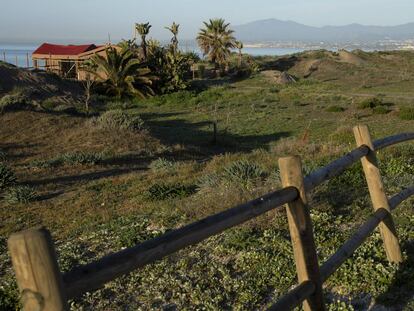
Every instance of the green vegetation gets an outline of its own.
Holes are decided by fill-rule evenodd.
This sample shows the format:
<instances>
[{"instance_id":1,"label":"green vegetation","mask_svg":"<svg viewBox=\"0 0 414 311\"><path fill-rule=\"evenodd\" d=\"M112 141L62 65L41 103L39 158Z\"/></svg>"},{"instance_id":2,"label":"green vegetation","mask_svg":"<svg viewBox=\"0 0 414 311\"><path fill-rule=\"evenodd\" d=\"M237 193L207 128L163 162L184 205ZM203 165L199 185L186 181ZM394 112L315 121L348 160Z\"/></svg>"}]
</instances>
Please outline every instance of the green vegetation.
<instances>
[{"instance_id":1,"label":"green vegetation","mask_svg":"<svg viewBox=\"0 0 414 311\"><path fill-rule=\"evenodd\" d=\"M0 163L0 191L5 189L15 184L17 180L14 173L5 163L1 162Z\"/></svg>"},{"instance_id":2,"label":"green vegetation","mask_svg":"<svg viewBox=\"0 0 414 311\"><path fill-rule=\"evenodd\" d=\"M112 95L119 98L127 96L136 96L144 98L145 96L153 94L151 87L153 77L150 75L151 71L139 60L135 58L132 52L128 50L119 51L114 48L108 48L106 51L106 57L97 54L92 57L91 61L92 63L89 72L96 76L101 81L107 95Z\"/></svg>"},{"instance_id":3,"label":"green vegetation","mask_svg":"<svg viewBox=\"0 0 414 311\"><path fill-rule=\"evenodd\" d=\"M341 112L345 111L345 108L344 108L340 106L332 105L334 106L330 106L326 108L326 111L329 112Z\"/></svg>"},{"instance_id":4,"label":"green vegetation","mask_svg":"<svg viewBox=\"0 0 414 311\"><path fill-rule=\"evenodd\" d=\"M26 108L31 105L28 97L24 92L24 91L19 89L15 89L11 93L4 96L0 98L0 113Z\"/></svg>"},{"instance_id":5,"label":"green vegetation","mask_svg":"<svg viewBox=\"0 0 414 311\"><path fill-rule=\"evenodd\" d=\"M12 187L8 189L4 196L4 200L9 204L28 203L35 200L36 196L35 190L32 187L28 186L15 186L17 187Z\"/></svg>"},{"instance_id":6,"label":"green vegetation","mask_svg":"<svg viewBox=\"0 0 414 311\"><path fill-rule=\"evenodd\" d=\"M410 107L404 107L400 109L399 115L402 120L414 120L414 108Z\"/></svg>"},{"instance_id":7,"label":"green vegetation","mask_svg":"<svg viewBox=\"0 0 414 311\"><path fill-rule=\"evenodd\" d=\"M373 108L377 107L378 106L382 105L382 100L376 97L372 97L374 98L370 98L362 100L358 105L358 108L362 109Z\"/></svg>"},{"instance_id":8,"label":"green vegetation","mask_svg":"<svg viewBox=\"0 0 414 311\"><path fill-rule=\"evenodd\" d=\"M223 73L226 69L227 64L228 66L228 59L231 53L231 49L236 47L236 40L233 35L233 31L229 28L230 24L226 23L224 19L210 19L209 22L204 22L205 27L201 29L197 37L198 44L203 52L214 65L216 70L219 69Z\"/></svg>"},{"instance_id":9,"label":"green vegetation","mask_svg":"<svg viewBox=\"0 0 414 311\"><path fill-rule=\"evenodd\" d=\"M140 131L145 129L145 124L139 115L132 115L125 112L122 110L119 109L115 110L110 110L104 113L97 118L91 120L91 124L98 127L111 130L112 129L124 130L135 131Z\"/></svg>"}]
</instances>

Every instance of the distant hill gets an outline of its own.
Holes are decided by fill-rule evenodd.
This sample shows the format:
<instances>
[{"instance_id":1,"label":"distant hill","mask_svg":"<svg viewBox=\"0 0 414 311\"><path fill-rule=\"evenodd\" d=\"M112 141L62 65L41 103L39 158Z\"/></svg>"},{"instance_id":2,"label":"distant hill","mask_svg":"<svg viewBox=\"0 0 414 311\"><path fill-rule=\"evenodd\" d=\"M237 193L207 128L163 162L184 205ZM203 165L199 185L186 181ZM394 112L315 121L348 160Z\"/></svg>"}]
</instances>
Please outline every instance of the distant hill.
<instances>
[{"instance_id":1,"label":"distant hill","mask_svg":"<svg viewBox=\"0 0 414 311\"><path fill-rule=\"evenodd\" d=\"M332 26L314 27L305 25L292 21L285 21L274 19L266 19L232 27L236 32L237 38L244 41L254 42L273 41L290 41L313 42L318 42L322 41L329 42L359 42L374 41L390 39L399 40L414 39L414 23L410 23L396 26L367 26L359 24L353 24L342 26Z\"/></svg>"}]
</instances>

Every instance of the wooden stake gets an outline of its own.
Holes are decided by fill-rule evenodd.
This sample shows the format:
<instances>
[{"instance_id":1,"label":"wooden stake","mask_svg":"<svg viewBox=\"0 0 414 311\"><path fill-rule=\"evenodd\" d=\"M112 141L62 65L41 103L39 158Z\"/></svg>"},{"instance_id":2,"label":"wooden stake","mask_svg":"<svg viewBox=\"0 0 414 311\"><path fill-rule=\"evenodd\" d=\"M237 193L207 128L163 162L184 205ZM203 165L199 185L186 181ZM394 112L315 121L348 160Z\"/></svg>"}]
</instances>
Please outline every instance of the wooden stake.
<instances>
[{"instance_id":1,"label":"wooden stake","mask_svg":"<svg viewBox=\"0 0 414 311\"><path fill-rule=\"evenodd\" d=\"M354 127L354 135L358 146L365 145L370 149L369 153L361 159L362 164L369 190L370 195L374 210L377 210L382 208L388 211L389 215L381 222L379 226L388 260L393 263L398 263L402 262L402 256L396 230L392 217L388 199L385 192L375 153L374 146L367 126L363 125Z\"/></svg>"},{"instance_id":2,"label":"wooden stake","mask_svg":"<svg viewBox=\"0 0 414 311\"><path fill-rule=\"evenodd\" d=\"M291 203L288 203L286 207L290 232L293 248L299 284L311 280L315 287L315 291L309 298L304 301L303 306L305 311L325 310L321 280L313 233L312 224L304 186L301 161L299 157L289 157L279 159L279 164L283 188L292 186L297 188L299 192L299 197Z\"/></svg>"},{"instance_id":3,"label":"wooden stake","mask_svg":"<svg viewBox=\"0 0 414 311\"><path fill-rule=\"evenodd\" d=\"M55 311L68 310L68 308L63 288L62 278L58 268L55 251L52 240L48 231L43 228L38 229L32 229L11 235L8 241L8 245L17 281L20 291L22 304L25 311L33 311L37 310L48 311Z\"/></svg>"}]
</instances>

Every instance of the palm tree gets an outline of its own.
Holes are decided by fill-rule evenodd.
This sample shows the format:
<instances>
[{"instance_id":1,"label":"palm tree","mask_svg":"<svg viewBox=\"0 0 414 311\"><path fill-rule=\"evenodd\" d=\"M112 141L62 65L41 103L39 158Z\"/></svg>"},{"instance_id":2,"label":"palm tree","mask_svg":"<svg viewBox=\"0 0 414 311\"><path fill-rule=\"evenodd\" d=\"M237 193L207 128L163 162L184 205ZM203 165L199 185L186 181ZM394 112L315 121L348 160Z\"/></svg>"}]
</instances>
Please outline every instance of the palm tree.
<instances>
[{"instance_id":1,"label":"palm tree","mask_svg":"<svg viewBox=\"0 0 414 311\"><path fill-rule=\"evenodd\" d=\"M242 50L244 46L242 42L240 41L236 41L235 44L235 48L239 49L238 50L239 57L238 64L240 68L242 64Z\"/></svg>"},{"instance_id":2,"label":"palm tree","mask_svg":"<svg viewBox=\"0 0 414 311\"><path fill-rule=\"evenodd\" d=\"M143 53L143 57L146 62L147 59L147 46L146 37L149 33L150 29L152 26L148 23L136 23L135 26L135 28L138 33L141 37L141 46Z\"/></svg>"},{"instance_id":3,"label":"palm tree","mask_svg":"<svg viewBox=\"0 0 414 311\"><path fill-rule=\"evenodd\" d=\"M154 93L151 87L153 78L150 74L151 70L144 65L141 60L134 58L133 53L129 50L119 50L110 46L106 51L106 57L96 54L91 59L92 64L91 69L89 72L95 76L97 80L102 82L108 94L121 98L121 97L135 95L144 98L148 95L153 95Z\"/></svg>"},{"instance_id":4,"label":"palm tree","mask_svg":"<svg viewBox=\"0 0 414 311\"><path fill-rule=\"evenodd\" d=\"M169 27L165 27L165 29L167 29L173 34L173 38L171 40L171 45L174 52L175 53L178 49L178 40L177 36L179 31L179 27L180 25L173 22L173 24Z\"/></svg>"},{"instance_id":5,"label":"palm tree","mask_svg":"<svg viewBox=\"0 0 414 311\"><path fill-rule=\"evenodd\" d=\"M209 22L204 22L205 28L201 29L197 37L197 40L200 47L204 54L208 56L209 60L214 64L216 69L220 68L222 70L227 62L228 57L230 54L232 48L235 48L235 39L233 35L234 31L229 28L230 23L226 23L224 19L210 19Z\"/></svg>"}]
</instances>

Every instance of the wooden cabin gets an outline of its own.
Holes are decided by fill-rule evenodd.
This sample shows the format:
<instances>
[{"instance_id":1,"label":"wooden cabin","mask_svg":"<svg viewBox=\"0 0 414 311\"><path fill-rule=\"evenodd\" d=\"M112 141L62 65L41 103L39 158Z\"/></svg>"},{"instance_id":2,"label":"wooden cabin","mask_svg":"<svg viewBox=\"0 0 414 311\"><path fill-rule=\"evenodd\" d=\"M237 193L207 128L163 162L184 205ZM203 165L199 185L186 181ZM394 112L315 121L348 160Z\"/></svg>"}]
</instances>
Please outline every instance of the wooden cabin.
<instances>
[{"instance_id":1,"label":"wooden cabin","mask_svg":"<svg viewBox=\"0 0 414 311\"><path fill-rule=\"evenodd\" d=\"M37 69L43 69L55 73L64 78L81 80L85 80L89 75L82 69L82 63L94 55L97 54L105 56L106 49L112 45L104 45L98 46L94 44L80 45L61 45L46 43L44 43L32 53L33 67Z\"/></svg>"}]
</instances>

